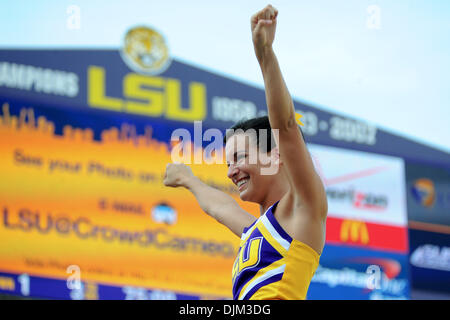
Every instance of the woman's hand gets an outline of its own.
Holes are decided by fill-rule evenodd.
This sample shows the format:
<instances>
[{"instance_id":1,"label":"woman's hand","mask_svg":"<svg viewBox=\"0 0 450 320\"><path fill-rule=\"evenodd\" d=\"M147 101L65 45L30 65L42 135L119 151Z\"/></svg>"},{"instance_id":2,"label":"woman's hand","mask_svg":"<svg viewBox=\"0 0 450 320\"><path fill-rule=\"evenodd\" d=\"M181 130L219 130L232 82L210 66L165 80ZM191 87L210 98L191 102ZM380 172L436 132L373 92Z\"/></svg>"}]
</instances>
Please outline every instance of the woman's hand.
<instances>
[{"instance_id":1,"label":"woman's hand","mask_svg":"<svg viewBox=\"0 0 450 320\"><path fill-rule=\"evenodd\" d=\"M268 5L263 9L255 14L251 18L251 24L252 38L255 51L258 60L261 58L266 48L271 48L274 40L276 28L276 20L278 13L277 9L270 5Z\"/></svg>"},{"instance_id":2,"label":"woman's hand","mask_svg":"<svg viewBox=\"0 0 450 320\"><path fill-rule=\"evenodd\" d=\"M166 167L166 171L165 173L163 182L165 186L173 187L177 187L181 186L185 187L188 180L194 177L193 173L190 167L182 163L168 163Z\"/></svg>"}]
</instances>

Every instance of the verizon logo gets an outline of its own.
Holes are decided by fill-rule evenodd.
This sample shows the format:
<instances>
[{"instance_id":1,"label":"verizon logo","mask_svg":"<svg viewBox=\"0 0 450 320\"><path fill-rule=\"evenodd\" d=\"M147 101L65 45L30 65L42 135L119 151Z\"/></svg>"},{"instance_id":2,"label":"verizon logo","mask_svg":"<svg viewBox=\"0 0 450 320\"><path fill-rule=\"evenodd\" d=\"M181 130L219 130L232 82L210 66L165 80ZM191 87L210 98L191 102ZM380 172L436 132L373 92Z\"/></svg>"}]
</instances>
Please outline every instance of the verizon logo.
<instances>
[{"instance_id":1,"label":"verizon logo","mask_svg":"<svg viewBox=\"0 0 450 320\"><path fill-rule=\"evenodd\" d=\"M355 208L360 209L383 210L387 208L388 204L388 200L385 195L381 195L370 193L366 193L352 189L353 188L344 189L328 187L326 190L327 197L329 201L333 201L348 202Z\"/></svg>"}]
</instances>

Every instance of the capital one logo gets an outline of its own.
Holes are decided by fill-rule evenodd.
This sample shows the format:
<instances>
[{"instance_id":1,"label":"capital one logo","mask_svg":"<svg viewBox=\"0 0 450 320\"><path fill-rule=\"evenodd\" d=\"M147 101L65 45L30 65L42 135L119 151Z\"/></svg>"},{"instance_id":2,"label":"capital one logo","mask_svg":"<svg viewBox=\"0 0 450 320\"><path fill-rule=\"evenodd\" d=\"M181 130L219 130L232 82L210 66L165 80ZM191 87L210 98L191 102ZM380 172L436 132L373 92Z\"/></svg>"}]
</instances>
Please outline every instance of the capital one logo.
<instances>
[{"instance_id":1,"label":"capital one logo","mask_svg":"<svg viewBox=\"0 0 450 320\"><path fill-rule=\"evenodd\" d=\"M340 234L340 238L342 242L360 243L364 245L368 244L370 240L368 230L366 225L363 221L353 220L344 220L341 225Z\"/></svg>"}]
</instances>

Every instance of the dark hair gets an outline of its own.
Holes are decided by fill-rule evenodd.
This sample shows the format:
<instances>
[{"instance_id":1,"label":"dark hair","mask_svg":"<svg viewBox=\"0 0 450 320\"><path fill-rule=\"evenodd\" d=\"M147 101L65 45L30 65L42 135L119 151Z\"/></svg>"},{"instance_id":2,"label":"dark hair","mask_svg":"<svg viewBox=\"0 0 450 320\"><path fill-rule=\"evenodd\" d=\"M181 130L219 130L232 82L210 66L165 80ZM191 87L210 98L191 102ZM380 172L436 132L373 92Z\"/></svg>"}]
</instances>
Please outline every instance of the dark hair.
<instances>
[{"instance_id":1,"label":"dark hair","mask_svg":"<svg viewBox=\"0 0 450 320\"><path fill-rule=\"evenodd\" d=\"M276 145L274 138L273 139L270 123L267 115L260 117L244 120L239 121L226 131L226 134L224 138L224 145L227 141L232 135L234 135L236 130L241 130L245 132L250 129L255 129L256 133L257 144L260 149L266 152L271 151ZM261 141L260 136L260 129L266 129L267 134L265 141ZM298 126L299 129L304 142L306 143L300 126Z\"/></svg>"}]
</instances>

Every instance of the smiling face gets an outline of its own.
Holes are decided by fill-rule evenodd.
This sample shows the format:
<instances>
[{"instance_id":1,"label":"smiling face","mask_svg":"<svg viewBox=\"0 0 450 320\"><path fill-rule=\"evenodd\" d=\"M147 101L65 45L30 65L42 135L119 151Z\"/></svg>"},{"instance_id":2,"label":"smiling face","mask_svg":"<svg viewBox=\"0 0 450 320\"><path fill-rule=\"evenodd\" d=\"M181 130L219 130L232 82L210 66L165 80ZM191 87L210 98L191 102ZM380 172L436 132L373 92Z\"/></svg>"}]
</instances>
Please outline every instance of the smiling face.
<instances>
[{"instance_id":1,"label":"smiling face","mask_svg":"<svg viewBox=\"0 0 450 320\"><path fill-rule=\"evenodd\" d=\"M266 196L275 175L267 175L261 174L268 163L272 163L275 159L273 155L274 151L267 153L260 152L257 146L256 139L253 135L240 133L235 134L228 138L225 147L226 160L228 167L228 171L227 175L237 187L242 200L260 203Z\"/></svg>"}]
</instances>

